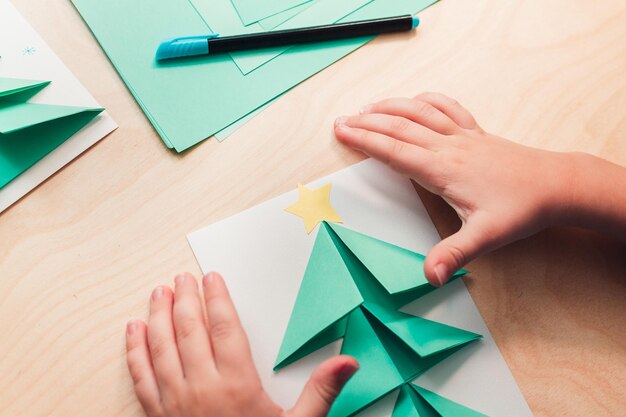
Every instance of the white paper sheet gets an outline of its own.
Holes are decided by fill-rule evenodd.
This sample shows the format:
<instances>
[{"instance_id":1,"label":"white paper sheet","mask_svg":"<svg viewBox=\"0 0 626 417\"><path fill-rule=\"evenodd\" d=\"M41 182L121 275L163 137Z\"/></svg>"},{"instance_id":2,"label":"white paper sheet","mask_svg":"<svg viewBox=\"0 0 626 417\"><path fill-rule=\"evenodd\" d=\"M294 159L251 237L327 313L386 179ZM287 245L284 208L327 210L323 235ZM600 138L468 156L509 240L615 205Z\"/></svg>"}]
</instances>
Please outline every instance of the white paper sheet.
<instances>
[{"instance_id":1,"label":"white paper sheet","mask_svg":"<svg viewBox=\"0 0 626 417\"><path fill-rule=\"evenodd\" d=\"M0 0L0 77L53 81L29 101L37 103L93 107L101 107L89 93L8 0ZM10 206L72 160L116 128L116 124L107 113L103 112L77 133L48 155L0 190L0 213Z\"/></svg>"},{"instance_id":2,"label":"white paper sheet","mask_svg":"<svg viewBox=\"0 0 626 417\"><path fill-rule=\"evenodd\" d=\"M317 231L307 235L301 219L283 210L298 199L296 190L190 234L188 240L203 272L218 271L224 276L249 337L254 357L265 387L275 400L287 408L293 404L313 369L326 358L339 352L340 341L330 345L276 373L272 370L292 309ZM459 280L418 300L403 309L410 313L482 334L485 339L471 344L429 370L416 380L418 384L437 393L490 416L523 417L532 415L516 383L463 283ZM347 227L425 254L440 238L410 181L374 160L367 160L312 183L311 188L332 183L331 201ZM373 417L390 416L396 397L395 393L359 415Z\"/></svg>"}]
</instances>

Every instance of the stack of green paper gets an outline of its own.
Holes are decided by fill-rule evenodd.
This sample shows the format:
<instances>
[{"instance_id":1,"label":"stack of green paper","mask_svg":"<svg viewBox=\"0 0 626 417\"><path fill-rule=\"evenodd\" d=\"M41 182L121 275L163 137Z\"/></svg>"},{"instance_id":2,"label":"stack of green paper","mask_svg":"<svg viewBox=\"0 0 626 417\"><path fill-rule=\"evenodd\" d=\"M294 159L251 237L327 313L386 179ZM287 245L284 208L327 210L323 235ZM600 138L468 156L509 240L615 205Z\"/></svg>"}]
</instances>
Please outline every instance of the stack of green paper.
<instances>
[{"instance_id":1,"label":"stack of green paper","mask_svg":"<svg viewBox=\"0 0 626 417\"><path fill-rule=\"evenodd\" d=\"M37 81L7 78L0 78L0 189L55 149L77 132L99 114L104 109L28 103L27 100L50 83L46 81Z\"/></svg>"},{"instance_id":2,"label":"stack of green paper","mask_svg":"<svg viewBox=\"0 0 626 417\"><path fill-rule=\"evenodd\" d=\"M418 12L437 0L283 0L268 2L241 0L72 0L84 19L167 146L180 152L223 130L232 131L236 123L312 75L368 42L372 38L363 38L268 50L174 60L160 64L154 58L157 46L165 38L213 33L225 35L394 16Z\"/></svg>"}]
</instances>

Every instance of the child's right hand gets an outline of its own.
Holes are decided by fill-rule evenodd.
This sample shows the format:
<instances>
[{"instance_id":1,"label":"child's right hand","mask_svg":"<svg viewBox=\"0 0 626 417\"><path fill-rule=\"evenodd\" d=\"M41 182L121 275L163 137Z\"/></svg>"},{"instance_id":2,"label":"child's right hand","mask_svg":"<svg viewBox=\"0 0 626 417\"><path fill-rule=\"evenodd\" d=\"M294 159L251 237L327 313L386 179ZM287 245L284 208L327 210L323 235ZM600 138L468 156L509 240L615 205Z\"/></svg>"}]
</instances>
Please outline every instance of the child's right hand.
<instances>
[{"instance_id":1,"label":"child's right hand","mask_svg":"<svg viewBox=\"0 0 626 417\"><path fill-rule=\"evenodd\" d=\"M582 167L596 177L597 184L587 184L591 189L605 188L603 175L621 178L621 184L626 183L623 168L584 154L549 152L520 145L490 134L481 129L470 112L454 100L441 94L425 93L412 99L404 98L389 99L365 107L359 115L338 118L335 125L335 132L339 141L386 163L415 180L426 189L439 195L454 208L462 221L461 229L435 246L426 257L425 272L431 284L442 286L457 269L482 254L560 222L576 223L573 218L582 216L590 210L583 209L576 212L571 207L597 204L578 196L577 174ZM613 203L618 209L595 210L589 218L613 216L613 224L619 224L622 234L626 228L624 191L614 184L612 195L620 195Z\"/></svg>"}]
</instances>

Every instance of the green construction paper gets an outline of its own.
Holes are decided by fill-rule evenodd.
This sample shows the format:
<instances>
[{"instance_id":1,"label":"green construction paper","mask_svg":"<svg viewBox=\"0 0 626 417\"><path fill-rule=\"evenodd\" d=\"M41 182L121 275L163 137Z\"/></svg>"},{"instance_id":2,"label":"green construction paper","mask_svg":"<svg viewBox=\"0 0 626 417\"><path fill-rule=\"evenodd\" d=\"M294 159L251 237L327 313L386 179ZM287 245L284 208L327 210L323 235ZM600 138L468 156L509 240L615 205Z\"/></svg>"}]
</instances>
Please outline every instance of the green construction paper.
<instances>
[{"instance_id":1,"label":"green construction paper","mask_svg":"<svg viewBox=\"0 0 626 417\"><path fill-rule=\"evenodd\" d=\"M419 417L489 417L484 414L471 409L417 385L413 384L407 384L406 389L410 396L410 398L416 409L422 411L423 414L418 414ZM395 410L392 417L396 417ZM399 413L398 417L403 415ZM403 386L403 392L405 389Z\"/></svg>"},{"instance_id":2,"label":"green construction paper","mask_svg":"<svg viewBox=\"0 0 626 417\"><path fill-rule=\"evenodd\" d=\"M302 281L288 325L287 331L283 340L276 363L277 369L312 352L310 349L301 350L307 342L343 318L356 307L361 304L363 300L343 260L330 236L325 222L319 231L306 269ZM338 338L335 333L331 333L331 340L326 340L326 344ZM332 306L332 308L319 308L324 305ZM315 343L317 348L321 347L319 343ZM324 300L322 305L319 300Z\"/></svg>"},{"instance_id":3,"label":"green construction paper","mask_svg":"<svg viewBox=\"0 0 626 417\"><path fill-rule=\"evenodd\" d=\"M231 0L234 7L244 25L248 25L260 20L293 8L311 0L274 0L270 1L248 0Z\"/></svg>"},{"instance_id":4,"label":"green construction paper","mask_svg":"<svg viewBox=\"0 0 626 417\"><path fill-rule=\"evenodd\" d=\"M288 20L292 18L314 4L320 0L312 0L277 14L261 20L257 22L264 30L268 31L273 29L282 24Z\"/></svg>"},{"instance_id":5,"label":"green construction paper","mask_svg":"<svg viewBox=\"0 0 626 417\"><path fill-rule=\"evenodd\" d=\"M159 41L170 37L213 32L188 0L183 0L111 0L104 2L96 0L71 0L85 20L148 118L167 146L182 151L209 137L257 109L312 75L363 45L372 38L365 38L328 42L323 44L297 46L245 76L229 56L221 56L190 58L158 65L153 58ZM435 0L411 0L412 8L417 11L432 4ZM398 8L395 4L398 0L375 0L357 12L381 1L394 10ZM409 0L400 0L403 4Z\"/></svg>"},{"instance_id":6,"label":"green construction paper","mask_svg":"<svg viewBox=\"0 0 626 417\"><path fill-rule=\"evenodd\" d=\"M481 335L440 323L394 310L386 309L375 304L366 302L362 306L379 321L406 344L421 357L427 357L440 351L469 343L482 337Z\"/></svg>"},{"instance_id":7,"label":"green construction paper","mask_svg":"<svg viewBox=\"0 0 626 417\"><path fill-rule=\"evenodd\" d=\"M88 123L104 109L25 103L16 101L23 99L44 87L50 82L14 79L0 78L0 189L60 145Z\"/></svg>"},{"instance_id":8,"label":"green construction paper","mask_svg":"<svg viewBox=\"0 0 626 417\"><path fill-rule=\"evenodd\" d=\"M220 142L221 142L231 135L237 130L272 104L276 99L274 99L267 103L243 117L235 122L224 128L214 134L215 138Z\"/></svg>"},{"instance_id":9,"label":"green construction paper","mask_svg":"<svg viewBox=\"0 0 626 417\"><path fill-rule=\"evenodd\" d=\"M414 289L405 284L403 292L391 295L381 283L381 276L386 277L385 266L394 271L404 268L413 271L413 276L419 276L420 272L415 267L414 260L422 256L405 249L327 222L322 222L317 235L276 362L275 369L279 369L303 357L342 336L341 326L333 326L365 301L393 311L436 288L418 279L413 279ZM392 317L397 322L393 327L400 336L404 335L402 326L418 326L401 313L394 314L382 317L390 322ZM441 342L446 343L454 337L462 339L467 333L457 334L449 326L441 325L441 334L448 337ZM432 344L423 348L425 353L430 348L429 354L436 350ZM322 306L319 302L320 298L326 300ZM432 330L430 334L436 334L437 330ZM366 264L374 266L368 268Z\"/></svg>"}]
</instances>

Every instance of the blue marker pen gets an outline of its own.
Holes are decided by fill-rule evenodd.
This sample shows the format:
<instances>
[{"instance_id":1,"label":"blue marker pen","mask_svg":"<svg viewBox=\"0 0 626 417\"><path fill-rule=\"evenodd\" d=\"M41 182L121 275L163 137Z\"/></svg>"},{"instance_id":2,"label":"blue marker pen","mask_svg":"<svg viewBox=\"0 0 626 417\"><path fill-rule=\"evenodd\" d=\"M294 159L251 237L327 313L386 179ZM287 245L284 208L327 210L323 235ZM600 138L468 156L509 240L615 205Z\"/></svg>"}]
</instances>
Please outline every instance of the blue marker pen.
<instances>
[{"instance_id":1,"label":"blue marker pen","mask_svg":"<svg viewBox=\"0 0 626 417\"><path fill-rule=\"evenodd\" d=\"M223 37L216 34L175 38L162 42L157 49L156 60L162 60L190 56L219 54L246 50L285 46L375 35L394 32L414 30L419 24L418 16L405 15L403 16L303 28Z\"/></svg>"}]
</instances>

